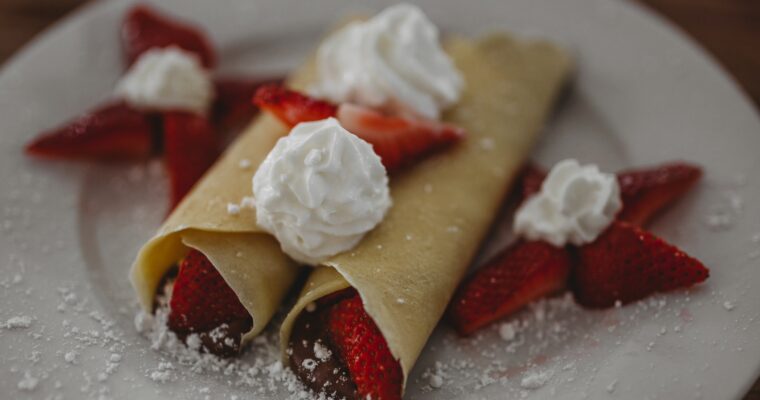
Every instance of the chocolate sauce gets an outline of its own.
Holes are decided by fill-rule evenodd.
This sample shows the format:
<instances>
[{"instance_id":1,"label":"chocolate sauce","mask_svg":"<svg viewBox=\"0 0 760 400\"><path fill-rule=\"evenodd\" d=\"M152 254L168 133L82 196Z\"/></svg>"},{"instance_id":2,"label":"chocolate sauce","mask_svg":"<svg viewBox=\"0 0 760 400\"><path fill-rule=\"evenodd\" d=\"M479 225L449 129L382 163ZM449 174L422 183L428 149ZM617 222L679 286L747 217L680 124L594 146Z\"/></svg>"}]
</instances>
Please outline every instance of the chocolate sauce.
<instances>
[{"instance_id":1,"label":"chocolate sauce","mask_svg":"<svg viewBox=\"0 0 760 400\"><path fill-rule=\"evenodd\" d=\"M303 310L295 321L288 348L290 366L301 382L315 392L324 393L338 399L358 399L358 394L356 386L350 376L347 367L335 350L326 332L326 316L330 306L336 302L338 297L330 296L320 300L313 311ZM318 357L317 346L322 348Z\"/></svg>"}]
</instances>

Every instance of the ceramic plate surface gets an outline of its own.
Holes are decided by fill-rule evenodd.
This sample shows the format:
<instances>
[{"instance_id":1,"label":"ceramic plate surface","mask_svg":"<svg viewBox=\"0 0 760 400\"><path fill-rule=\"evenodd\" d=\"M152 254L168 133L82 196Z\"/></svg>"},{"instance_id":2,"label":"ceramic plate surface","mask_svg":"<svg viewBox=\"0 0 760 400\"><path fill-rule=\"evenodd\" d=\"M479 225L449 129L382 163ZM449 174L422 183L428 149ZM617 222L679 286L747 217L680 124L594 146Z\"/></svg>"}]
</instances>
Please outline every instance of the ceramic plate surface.
<instances>
[{"instance_id":1,"label":"ceramic plate surface","mask_svg":"<svg viewBox=\"0 0 760 400\"><path fill-rule=\"evenodd\" d=\"M610 170L677 159L699 162L706 169L705 181L651 228L713 268L709 282L695 290L656 297L619 309L595 312L580 310L563 297L543 302L472 339L457 339L447 327L439 326L410 378L407 399L601 398L634 399L739 399L760 373L760 189L760 120L745 95L700 49L656 17L630 3L607 0L533 0L487 1L429 0L420 4L442 30L470 35L498 29L551 38L571 50L577 61L577 72L534 157L546 165L571 156ZM151 350L151 341L138 333L134 323L137 306L125 275L137 250L152 234L166 213L165 177L158 161L139 165L100 165L37 161L22 156L22 146L37 133L87 109L109 95L122 70L117 38L118 24L129 2L107 1L87 7L51 29L12 59L0 72L0 286L0 397L40 399L293 398L275 367L273 327L241 361L228 367L182 359ZM175 0L158 3L162 9L205 26L220 47L223 73L283 74L303 60L322 32L343 15L383 8L381 1Z\"/></svg>"}]
</instances>

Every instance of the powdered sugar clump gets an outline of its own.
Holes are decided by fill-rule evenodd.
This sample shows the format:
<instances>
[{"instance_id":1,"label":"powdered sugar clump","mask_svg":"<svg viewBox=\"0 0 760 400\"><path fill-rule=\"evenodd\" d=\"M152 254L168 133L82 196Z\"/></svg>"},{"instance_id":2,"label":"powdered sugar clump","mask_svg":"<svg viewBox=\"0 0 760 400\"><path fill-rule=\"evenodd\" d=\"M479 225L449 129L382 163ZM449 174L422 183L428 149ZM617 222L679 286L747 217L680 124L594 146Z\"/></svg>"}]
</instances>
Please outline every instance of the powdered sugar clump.
<instances>
[{"instance_id":1,"label":"powdered sugar clump","mask_svg":"<svg viewBox=\"0 0 760 400\"><path fill-rule=\"evenodd\" d=\"M24 373L23 379L18 382L17 387L19 390L26 391L34 391L37 387L39 383L39 379L33 376L30 371L26 370Z\"/></svg>"},{"instance_id":2,"label":"powdered sugar clump","mask_svg":"<svg viewBox=\"0 0 760 400\"><path fill-rule=\"evenodd\" d=\"M32 324L32 318L29 316L15 316L8 319L3 325L6 329L24 329L29 328Z\"/></svg>"},{"instance_id":3,"label":"powdered sugar clump","mask_svg":"<svg viewBox=\"0 0 760 400\"><path fill-rule=\"evenodd\" d=\"M322 341L317 340L314 344L314 348L313 348L315 356L322 362L326 361L332 356L332 352L330 351L328 347L324 346L321 342Z\"/></svg>"},{"instance_id":4,"label":"powdered sugar clump","mask_svg":"<svg viewBox=\"0 0 760 400\"><path fill-rule=\"evenodd\" d=\"M542 371L538 372L529 372L522 378L520 382L520 386L525 389L535 390L540 388L544 386L551 379L553 375L553 371Z\"/></svg>"}]
</instances>

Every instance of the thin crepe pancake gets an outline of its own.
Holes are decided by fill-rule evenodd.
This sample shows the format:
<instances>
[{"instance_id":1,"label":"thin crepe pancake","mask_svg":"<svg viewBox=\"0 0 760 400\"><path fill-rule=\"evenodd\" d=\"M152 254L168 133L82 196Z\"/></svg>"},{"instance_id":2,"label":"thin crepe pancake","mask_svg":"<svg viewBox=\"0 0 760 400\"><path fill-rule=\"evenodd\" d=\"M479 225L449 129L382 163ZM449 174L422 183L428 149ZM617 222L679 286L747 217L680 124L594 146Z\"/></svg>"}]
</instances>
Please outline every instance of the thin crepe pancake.
<instances>
[{"instance_id":1,"label":"thin crepe pancake","mask_svg":"<svg viewBox=\"0 0 760 400\"><path fill-rule=\"evenodd\" d=\"M252 176L279 138L287 134L289 130L272 116L262 115L235 141L221 158L178 206L160 228L157 234L141 248L130 272L131 282L145 311L152 311L157 287L168 270L184 257L191 247L199 251L211 261L251 315L253 320L253 328L243 336L243 341L249 340L262 331L297 278L300 267L282 252L277 241L257 226L254 208L241 207L239 214L228 213L227 204L240 204L245 197L252 196ZM302 90L313 77L313 63L309 62L288 80L289 86ZM242 165L251 164L248 168L241 167L241 160L246 160Z\"/></svg>"},{"instance_id":2,"label":"thin crepe pancake","mask_svg":"<svg viewBox=\"0 0 760 400\"><path fill-rule=\"evenodd\" d=\"M391 179L391 192L394 204L384 221L353 250L330 259L311 273L297 303L287 316L281 329L281 342L284 357L293 325L297 317L307 305L322 297L350 286L356 288L362 299L365 309L383 334L394 357L400 361L405 380L487 233L517 172L527 157L541 129L553 103L571 67L570 59L561 49L542 41L522 42L502 33L475 40L453 39L446 43L445 48L465 78L466 88L458 104L445 114L444 119L467 130L468 136L463 142L416 165Z\"/></svg>"}]
</instances>

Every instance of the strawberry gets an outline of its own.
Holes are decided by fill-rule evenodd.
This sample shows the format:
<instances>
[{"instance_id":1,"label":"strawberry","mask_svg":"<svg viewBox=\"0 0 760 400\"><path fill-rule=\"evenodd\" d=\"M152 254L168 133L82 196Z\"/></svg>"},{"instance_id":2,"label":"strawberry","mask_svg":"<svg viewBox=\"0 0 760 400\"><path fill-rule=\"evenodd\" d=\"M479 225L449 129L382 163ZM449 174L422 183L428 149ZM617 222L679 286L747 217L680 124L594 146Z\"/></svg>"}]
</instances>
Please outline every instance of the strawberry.
<instances>
[{"instance_id":1,"label":"strawberry","mask_svg":"<svg viewBox=\"0 0 760 400\"><path fill-rule=\"evenodd\" d=\"M298 92L286 89L277 85L266 85L257 90L254 101L259 107L273 113L282 121L291 127L301 122L320 120L335 116L344 128L372 145L375 151L380 157L388 172L394 171L434 149L457 141L464 136L464 131L454 126L434 121L406 118L386 115L362 106L345 103L337 107L331 103L309 97Z\"/></svg>"},{"instance_id":2,"label":"strawberry","mask_svg":"<svg viewBox=\"0 0 760 400\"><path fill-rule=\"evenodd\" d=\"M337 118L344 128L372 145L374 150L380 157L384 165L389 172L395 171L435 149L457 141L464 137L464 131L452 125L429 120L411 119L393 116L389 116L365 107L352 104L344 103L338 107Z\"/></svg>"},{"instance_id":3,"label":"strawberry","mask_svg":"<svg viewBox=\"0 0 760 400\"><path fill-rule=\"evenodd\" d=\"M622 171L617 174L623 207L617 217L620 221L625 221L637 226L643 226L649 222L654 215L671 204L693 187L702 175L702 169L698 166L682 162L675 162L653 167ZM528 164L524 169L521 176L519 185L521 200L525 199L540 191L541 185L547 174L544 170L534 164Z\"/></svg>"},{"instance_id":4,"label":"strawberry","mask_svg":"<svg viewBox=\"0 0 760 400\"><path fill-rule=\"evenodd\" d=\"M702 175L702 169L698 166L692 164L676 162L650 168L624 171L617 174L624 207L618 216L619 220L626 221L637 226L642 226L649 221L651 217L680 197L695 185Z\"/></svg>"},{"instance_id":5,"label":"strawberry","mask_svg":"<svg viewBox=\"0 0 760 400\"><path fill-rule=\"evenodd\" d=\"M578 303L588 308L603 308L613 306L618 300L624 304L641 299L651 294L690 286L702 282L708 278L709 270L699 261L689 256L682 251L651 234L627 223L615 221L606 231L593 242L578 248L578 264L573 273L571 285Z\"/></svg>"},{"instance_id":6,"label":"strawberry","mask_svg":"<svg viewBox=\"0 0 760 400\"><path fill-rule=\"evenodd\" d=\"M216 97L213 105L212 118L215 126L219 126L226 129L232 129L248 122L258 111L258 109L251 100L258 88L265 84L275 82L279 82L279 80L272 80L264 81L241 78L217 78L214 82Z\"/></svg>"},{"instance_id":7,"label":"strawberry","mask_svg":"<svg viewBox=\"0 0 760 400\"><path fill-rule=\"evenodd\" d=\"M168 112L163 114L164 145L165 159L170 179L171 189L171 202L172 208L178 204L213 163L218 155L218 142L214 132L205 117L196 114L184 112Z\"/></svg>"},{"instance_id":8,"label":"strawberry","mask_svg":"<svg viewBox=\"0 0 760 400\"><path fill-rule=\"evenodd\" d=\"M289 90L278 84L267 84L259 88L256 92L253 99L254 104L260 108L268 111L272 113L284 123L291 127L296 125L301 122L306 122L319 120L335 116L338 108L330 102L315 99L293 90Z\"/></svg>"},{"instance_id":9,"label":"strawberry","mask_svg":"<svg viewBox=\"0 0 760 400\"><path fill-rule=\"evenodd\" d=\"M225 324L229 326L238 326L242 323L250 329L252 319L235 294L206 256L196 250L191 250L180 263L178 274L174 283L170 303L170 311L168 321L169 328L174 332L186 334L193 333L209 332Z\"/></svg>"},{"instance_id":10,"label":"strawberry","mask_svg":"<svg viewBox=\"0 0 760 400\"><path fill-rule=\"evenodd\" d=\"M89 112L59 127L44 133L28 144L26 148L27 154L43 157L71 159L134 159L145 158L151 154L153 145L152 141L153 131L150 117L122 102L116 102L107 104Z\"/></svg>"},{"instance_id":11,"label":"strawberry","mask_svg":"<svg viewBox=\"0 0 760 400\"><path fill-rule=\"evenodd\" d=\"M336 352L346 364L350 375L355 383L360 398L369 398L377 400L384 400L401 399L403 376L399 362L393 357L383 336L374 322L365 311L361 299L358 294L354 291L353 295L338 302L329 309L326 319L327 332Z\"/></svg>"},{"instance_id":12,"label":"strawberry","mask_svg":"<svg viewBox=\"0 0 760 400\"><path fill-rule=\"evenodd\" d=\"M523 168L519 177L519 180L516 187L519 192L518 195L521 202L541 191L542 184L547 175L547 172L536 164L529 162Z\"/></svg>"},{"instance_id":13,"label":"strawberry","mask_svg":"<svg viewBox=\"0 0 760 400\"><path fill-rule=\"evenodd\" d=\"M152 48L161 48L175 46L197 55L205 67L209 69L214 67L216 60L215 52L211 43L202 31L196 27L170 18L145 5L137 5L129 11L123 23L121 31L121 37L127 63L131 65L141 54Z\"/></svg>"},{"instance_id":14,"label":"strawberry","mask_svg":"<svg viewBox=\"0 0 760 400\"><path fill-rule=\"evenodd\" d=\"M466 282L461 285L452 302L449 309L450 320L461 336L467 336L488 324L520 309L534 300L562 290L566 287L571 264L569 253L565 248L559 248L542 241L522 241L513 245L501 253L471 276Z\"/></svg>"}]
</instances>

